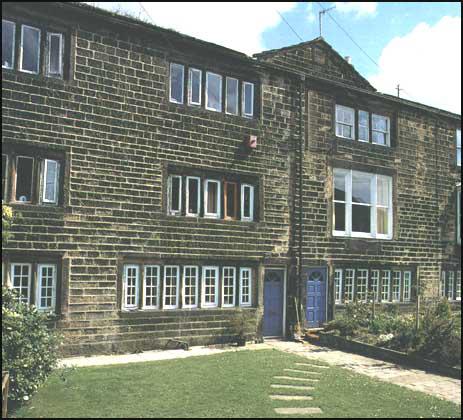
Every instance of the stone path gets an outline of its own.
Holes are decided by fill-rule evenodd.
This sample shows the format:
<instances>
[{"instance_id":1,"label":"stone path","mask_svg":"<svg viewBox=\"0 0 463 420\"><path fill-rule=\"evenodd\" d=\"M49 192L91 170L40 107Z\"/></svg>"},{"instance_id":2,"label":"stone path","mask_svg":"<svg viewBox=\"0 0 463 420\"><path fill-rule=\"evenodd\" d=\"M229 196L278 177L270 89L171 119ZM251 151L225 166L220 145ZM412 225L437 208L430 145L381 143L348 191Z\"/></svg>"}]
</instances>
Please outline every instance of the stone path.
<instances>
[{"instance_id":1,"label":"stone path","mask_svg":"<svg viewBox=\"0 0 463 420\"><path fill-rule=\"evenodd\" d=\"M316 369L326 369L330 366L297 362L293 364L298 369L292 369L288 368L284 369L285 374L280 376L273 376L275 382L285 381L293 384L283 383L274 383L269 386L273 389L278 389L280 393L284 390L285 394L270 394L269 397L271 400L286 401L312 401L313 397L310 395L293 394L294 391L313 391L318 380L309 376L316 374L322 374ZM321 414L322 410L318 407L278 407L274 409L276 414L297 416L295 415L306 415ZM301 385L301 382L309 382L313 386Z\"/></svg>"},{"instance_id":2,"label":"stone path","mask_svg":"<svg viewBox=\"0 0 463 420\"><path fill-rule=\"evenodd\" d=\"M266 344L274 348L279 350L322 361L332 365L336 365L367 376L406 387L413 390L423 392L455 403L461 405L461 380L451 378L425 372L421 370L404 367L394 364L358 355L330 349L313 345L308 343L299 343L287 341L266 340ZM292 370L299 370L301 366L299 365ZM284 369L288 372L291 369Z\"/></svg>"}]
</instances>

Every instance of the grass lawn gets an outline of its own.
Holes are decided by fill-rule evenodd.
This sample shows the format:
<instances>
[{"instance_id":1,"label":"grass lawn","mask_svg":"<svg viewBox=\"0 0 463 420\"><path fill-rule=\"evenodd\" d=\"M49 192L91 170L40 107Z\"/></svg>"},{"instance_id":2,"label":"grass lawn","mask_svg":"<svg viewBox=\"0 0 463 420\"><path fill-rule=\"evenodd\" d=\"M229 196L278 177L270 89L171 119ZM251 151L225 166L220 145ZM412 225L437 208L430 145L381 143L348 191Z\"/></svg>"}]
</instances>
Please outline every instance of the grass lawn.
<instances>
[{"instance_id":1,"label":"grass lawn","mask_svg":"<svg viewBox=\"0 0 463 420\"><path fill-rule=\"evenodd\" d=\"M288 376L284 368L299 369L294 362L309 363L308 359L274 350L257 350L236 352L174 360L100 367L79 368L72 372L65 383L55 373L28 403L14 413L15 417L49 418L54 417L143 417L148 418L171 417L278 417L273 409L277 407L320 407L323 411L322 417L426 417L460 417L460 406L398 386L378 381L336 367L312 369L321 372L320 381L315 383L313 391L287 390L276 390L269 387L273 383L292 383L284 380L275 380L272 376ZM288 394L313 396L313 401L274 401L269 399L269 394ZM303 374L291 373L292 376L307 376Z\"/></svg>"}]
</instances>

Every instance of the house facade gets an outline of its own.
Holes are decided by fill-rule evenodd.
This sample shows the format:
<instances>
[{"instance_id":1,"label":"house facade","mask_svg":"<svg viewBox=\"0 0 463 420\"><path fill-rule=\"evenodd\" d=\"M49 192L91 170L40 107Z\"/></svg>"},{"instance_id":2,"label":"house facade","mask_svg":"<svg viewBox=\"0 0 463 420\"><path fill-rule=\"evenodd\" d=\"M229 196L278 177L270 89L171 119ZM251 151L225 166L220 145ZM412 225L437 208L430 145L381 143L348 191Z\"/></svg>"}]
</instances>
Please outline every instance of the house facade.
<instances>
[{"instance_id":1,"label":"house facade","mask_svg":"<svg viewBox=\"0 0 463 420\"><path fill-rule=\"evenodd\" d=\"M252 57L209 43L81 4L61 3L6 3L2 5L2 201L21 215L14 225L12 239L2 247L2 282L18 291L22 300L54 314L54 324L65 334L65 352L75 354L141 350L165 346L169 339L181 339L193 344L225 342L234 338L229 322L242 315L247 318L248 338L287 335L298 318L314 328L342 312L347 302L375 298L381 304L412 308L417 296L434 297L445 296L457 303L461 300L461 264L459 234L459 187L461 168L460 116L377 92L354 68L321 38L279 50L267 51Z\"/></svg>"}]
</instances>

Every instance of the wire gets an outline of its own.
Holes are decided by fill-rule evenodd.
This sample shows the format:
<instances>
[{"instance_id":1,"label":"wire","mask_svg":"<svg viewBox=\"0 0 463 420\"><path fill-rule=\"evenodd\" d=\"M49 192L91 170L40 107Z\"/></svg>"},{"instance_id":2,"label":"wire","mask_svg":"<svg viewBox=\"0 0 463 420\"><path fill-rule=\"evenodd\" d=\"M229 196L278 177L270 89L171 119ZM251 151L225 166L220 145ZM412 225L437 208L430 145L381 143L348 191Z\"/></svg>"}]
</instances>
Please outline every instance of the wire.
<instances>
[{"instance_id":1,"label":"wire","mask_svg":"<svg viewBox=\"0 0 463 420\"><path fill-rule=\"evenodd\" d=\"M283 16L277 9L276 11L280 16L284 22L285 22L295 35L299 38L301 42L305 42L304 41L295 30Z\"/></svg>"},{"instance_id":2,"label":"wire","mask_svg":"<svg viewBox=\"0 0 463 420\"><path fill-rule=\"evenodd\" d=\"M377 62L358 44L342 26L332 17L329 11L326 11L326 13L333 21L345 34L372 62L379 68L379 66ZM325 10L324 6L319 2L316 3L323 9L321 10Z\"/></svg>"}]
</instances>

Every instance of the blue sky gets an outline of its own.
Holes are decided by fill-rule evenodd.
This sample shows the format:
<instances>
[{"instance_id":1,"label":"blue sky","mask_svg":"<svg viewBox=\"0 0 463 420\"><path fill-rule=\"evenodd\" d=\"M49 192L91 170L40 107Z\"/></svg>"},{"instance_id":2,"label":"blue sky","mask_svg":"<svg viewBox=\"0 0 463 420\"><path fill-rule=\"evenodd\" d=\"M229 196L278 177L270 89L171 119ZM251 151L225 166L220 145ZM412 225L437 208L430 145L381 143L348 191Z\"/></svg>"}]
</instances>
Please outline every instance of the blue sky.
<instances>
[{"instance_id":1,"label":"blue sky","mask_svg":"<svg viewBox=\"0 0 463 420\"><path fill-rule=\"evenodd\" d=\"M459 2L320 2L325 7L337 7L329 13L368 54L378 65L374 64L338 27L329 16L324 15L323 36L342 56L351 56L354 67L380 91L394 94L396 85L400 82L403 97L437 107L461 113L461 6ZM161 26L244 52L250 55L263 50L283 47L301 42L279 15L284 17L304 41L312 39L319 35L318 13L321 9L319 2L201 3L182 3L142 2L143 9L138 2L97 2L92 4L112 10L128 11L135 16Z\"/></svg>"}]
</instances>

